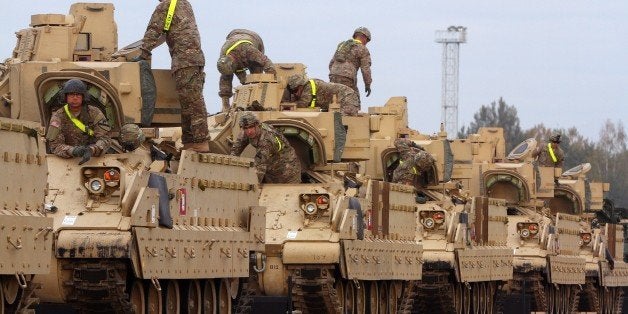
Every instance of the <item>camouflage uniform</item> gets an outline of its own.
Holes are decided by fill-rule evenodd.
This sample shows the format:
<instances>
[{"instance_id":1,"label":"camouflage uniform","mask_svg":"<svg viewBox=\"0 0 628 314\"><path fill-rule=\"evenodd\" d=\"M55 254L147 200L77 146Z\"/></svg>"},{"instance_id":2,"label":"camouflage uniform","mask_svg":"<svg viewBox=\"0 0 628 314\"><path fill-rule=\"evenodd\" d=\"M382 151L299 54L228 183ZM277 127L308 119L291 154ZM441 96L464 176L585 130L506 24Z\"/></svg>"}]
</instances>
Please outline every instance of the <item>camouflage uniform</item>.
<instances>
[{"instance_id":1,"label":"camouflage uniform","mask_svg":"<svg viewBox=\"0 0 628 314\"><path fill-rule=\"evenodd\" d=\"M110 139L107 134L111 129L106 119L101 110L96 107L83 105L81 112L77 118L88 128L94 132L93 136L88 135L75 126L66 113L63 107L55 111L51 117L48 132L49 147L55 155L64 158L73 158L72 152L75 147L80 146L89 146L94 156L98 156L105 152L110 146Z\"/></svg>"},{"instance_id":2,"label":"camouflage uniform","mask_svg":"<svg viewBox=\"0 0 628 314\"><path fill-rule=\"evenodd\" d=\"M232 49L229 54L233 59L233 65L236 69L235 74L243 85L246 78L246 70L248 69L250 73L263 73L261 72L276 74L273 63L264 53L264 46L260 36L256 33L252 31L240 29L235 29L228 36L220 51L220 56L224 56L231 47L239 41L244 40L250 41L252 44L244 42L239 44ZM233 74L221 74L219 85L219 96L222 98L228 98L233 95L232 88Z\"/></svg>"},{"instance_id":3,"label":"camouflage uniform","mask_svg":"<svg viewBox=\"0 0 628 314\"><path fill-rule=\"evenodd\" d=\"M430 169L435 162L434 158L427 152L421 149L414 147L412 142L406 139L397 139L395 142L395 146L399 152L400 156L398 167L394 171L392 181L396 183L401 183L411 185L415 185L417 178L422 172Z\"/></svg>"},{"instance_id":4,"label":"camouflage uniform","mask_svg":"<svg viewBox=\"0 0 628 314\"><path fill-rule=\"evenodd\" d=\"M176 6L169 31L164 31L165 20L171 0L163 0L157 6L153 13L144 36L141 48L143 59L149 59L153 49L161 44L164 36L172 59L171 68L181 106L182 138L182 143L198 143L208 140L209 136L207 122L207 111L202 93L205 79L204 67L205 60L201 45L200 36L191 5L187 0L178 0Z\"/></svg>"},{"instance_id":5,"label":"camouflage uniform","mask_svg":"<svg viewBox=\"0 0 628 314\"><path fill-rule=\"evenodd\" d=\"M357 116L360 109L360 104L355 92L350 88L344 85L335 83L328 83L319 79L313 79L316 87L316 100L315 105L324 109L328 109L330 104L333 100L333 96L337 94L337 101L339 102L342 114L350 116ZM309 81L303 85L303 89L300 96L297 100L297 107L310 107L313 96L311 83Z\"/></svg>"},{"instance_id":6,"label":"camouflage uniform","mask_svg":"<svg viewBox=\"0 0 628 314\"><path fill-rule=\"evenodd\" d=\"M365 85L370 86L372 82L371 71L371 59L369 50L363 43L355 39L350 39L340 43L337 48L329 64L329 74L330 82L343 84L352 88L355 92L359 103L360 99L357 84L357 72L359 68L362 73L362 77Z\"/></svg>"},{"instance_id":7,"label":"camouflage uniform","mask_svg":"<svg viewBox=\"0 0 628 314\"><path fill-rule=\"evenodd\" d=\"M532 157L536 157L536 161L539 166L548 167L558 167L562 168L564 159L564 152L557 144L556 148L552 148L555 156L558 162L553 162L551 155L548 149L548 144L543 144L535 149L533 153L532 152Z\"/></svg>"},{"instance_id":8,"label":"camouflage uniform","mask_svg":"<svg viewBox=\"0 0 628 314\"><path fill-rule=\"evenodd\" d=\"M240 155L246 146L249 144L256 148L256 154L254 158L258 176L259 182L274 183L301 183L301 166L294 149L282 134L269 125L262 123L258 126L261 132L256 138L250 139L241 131L231 150L231 155Z\"/></svg>"}]
</instances>

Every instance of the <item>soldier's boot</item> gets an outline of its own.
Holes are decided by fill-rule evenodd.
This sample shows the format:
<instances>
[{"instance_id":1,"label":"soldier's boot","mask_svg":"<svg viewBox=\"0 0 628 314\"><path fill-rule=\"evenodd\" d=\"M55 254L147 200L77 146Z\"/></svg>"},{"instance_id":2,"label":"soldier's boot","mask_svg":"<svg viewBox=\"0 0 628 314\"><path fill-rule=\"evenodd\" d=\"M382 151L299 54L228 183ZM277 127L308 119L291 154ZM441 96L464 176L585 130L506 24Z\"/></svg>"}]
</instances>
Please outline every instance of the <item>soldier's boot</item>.
<instances>
[{"instance_id":1,"label":"soldier's boot","mask_svg":"<svg viewBox=\"0 0 628 314\"><path fill-rule=\"evenodd\" d=\"M204 142L193 143L195 142L189 143L184 143L182 149L185 150L190 150L194 151L198 153L209 153L209 145L208 141L202 141Z\"/></svg>"}]
</instances>

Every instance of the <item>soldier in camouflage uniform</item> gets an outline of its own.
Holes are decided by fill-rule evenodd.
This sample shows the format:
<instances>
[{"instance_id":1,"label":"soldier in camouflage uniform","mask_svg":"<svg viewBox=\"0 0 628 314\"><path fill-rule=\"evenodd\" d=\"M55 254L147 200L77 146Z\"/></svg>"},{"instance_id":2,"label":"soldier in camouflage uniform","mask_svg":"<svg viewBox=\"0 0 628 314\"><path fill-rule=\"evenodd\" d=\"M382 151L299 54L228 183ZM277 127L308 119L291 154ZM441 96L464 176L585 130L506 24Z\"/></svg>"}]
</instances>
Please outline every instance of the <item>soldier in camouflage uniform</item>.
<instances>
[{"instance_id":1,"label":"soldier in camouflage uniform","mask_svg":"<svg viewBox=\"0 0 628 314\"><path fill-rule=\"evenodd\" d=\"M63 158L82 157L79 164L83 164L93 156L99 156L109 148L110 144L110 139L107 134L111 129L105 117L100 109L85 103L88 96L86 85L80 79L71 79L65 83L60 96L65 103L63 107L55 111L51 117L47 134L47 139L49 143L49 147L54 154Z\"/></svg>"},{"instance_id":2,"label":"soldier in camouflage uniform","mask_svg":"<svg viewBox=\"0 0 628 314\"><path fill-rule=\"evenodd\" d=\"M555 134L549 138L550 143L546 144L542 144L533 151L532 156L536 158L536 161L539 166L548 167L558 167L562 168L564 159L564 153L559 145L561 141L561 134Z\"/></svg>"},{"instance_id":3,"label":"soldier in camouflage uniform","mask_svg":"<svg viewBox=\"0 0 628 314\"><path fill-rule=\"evenodd\" d=\"M342 115L357 116L360 109L360 105L357 97L354 91L350 88L341 84L325 82L319 79L311 79L299 74L295 74L288 78L287 83L289 90L299 108L313 107L319 107L326 110L329 110L329 105L333 100L335 94L340 105Z\"/></svg>"},{"instance_id":4,"label":"soldier in camouflage uniform","mask_svg":"<svg viewBox=\"0 0 628 314\"><path fill-rule=\"evenodd\" d=\"M161 0L152 15L143 39L141 59L150 59L151 51L162 43L165 38L172 60L171 69L175 82L181 108L182 135L183 149L188 149L200 152L205 152L209 151L208 141L209 137L207 122L207 111L202 93L205 79L204 67L205 60L201 45L201 41L191 4L186 0L178 0L171 9L171 0ZM171 22L169 25L167 17L173 10Z\"/></svg>"},{"instance_id":5,"label":"soldier in camouflage uniform","mask_svg":"<svg viewBox=\"0 0 628 314\"><path fill-rule=\"evenodd\" d=\"M221 49L219 58L217 62L217 67L221 75L219 83L219 96L222 98L223 110L228 110L229 106L229 99L232 95L232 84L234 73L243 85L245 82L247 69L252 73L263 73L261 72L276 74L273 63L264 53L264 45L260 36L256 33L252 31L244 29L235 29L229 33Z\"/></svg>"},{"instance_id":6,"label":"soldier in camouflage uniform","mask_svg":"<svg viewBox=\"0 0 628 314\"><path fill-rule=\"evenodd\" d=\"M241 131L231 150L231 155L239 156L249 143L256 149L256 154L254 158L258 176L259 182L272 183L301 183L301 166L294 149L283 135L271 126L261 122L250 112L246 112L241 117L239 121Z\"/></svg>"},{"instance_id":7,"label":"soldier in camouflage uniform","mask_svg":"<svg viewBox=\"0 0 628 314\"><path fill-rule=\"evenodd\" d=\"M392 182L405 184L414 186L418 183L418 178L422 172L431 169L435 162L433 156L411 141L406 139L401 138L396 140L394 144L399 153L399 166L394 170L393 175Z\"/></svg>"},{"instance_id":8,"label":"soldier in camouflage uniform","mask_svg":"<svg viewBox=\"0 0 628 314\"><path fill-rule=\"evenodd\" d=\"M343 84L352 88L355 92L359 103L360 101L359 91L357 85L357 71L360 69L365 86L366 97L370 96L372 79L371 74L371 60L370 53L366 45L371 39L371 33L366 27L359 27L354 31L353 38L342 42L338 46L329 64L329 74L330 82Z\"/></svg>"}]
</instances>

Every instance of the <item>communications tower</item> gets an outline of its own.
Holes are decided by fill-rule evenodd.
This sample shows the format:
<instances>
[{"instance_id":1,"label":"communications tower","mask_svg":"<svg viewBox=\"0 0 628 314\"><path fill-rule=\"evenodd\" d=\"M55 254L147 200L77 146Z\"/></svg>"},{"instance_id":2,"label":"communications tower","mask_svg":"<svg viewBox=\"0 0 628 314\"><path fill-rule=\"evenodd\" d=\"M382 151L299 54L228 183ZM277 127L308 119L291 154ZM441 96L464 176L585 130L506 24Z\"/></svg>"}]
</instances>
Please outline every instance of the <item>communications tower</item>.
<instances>
[{"instance_id":1,"label":"communications tower","mask_svg":"<svg viewBox=\"0 0 628 314\"><path fill-rule=\"evenodd\" d=\"M449 138L456 137L458 130L458 103L459 81L459 50L460 44L466 42L466 27L460 26L451 26L444 30L436 31L436 43L443 43L442 64L442 92L441 99L442 115L441 119Z\"/></svg>"}]
</instances>

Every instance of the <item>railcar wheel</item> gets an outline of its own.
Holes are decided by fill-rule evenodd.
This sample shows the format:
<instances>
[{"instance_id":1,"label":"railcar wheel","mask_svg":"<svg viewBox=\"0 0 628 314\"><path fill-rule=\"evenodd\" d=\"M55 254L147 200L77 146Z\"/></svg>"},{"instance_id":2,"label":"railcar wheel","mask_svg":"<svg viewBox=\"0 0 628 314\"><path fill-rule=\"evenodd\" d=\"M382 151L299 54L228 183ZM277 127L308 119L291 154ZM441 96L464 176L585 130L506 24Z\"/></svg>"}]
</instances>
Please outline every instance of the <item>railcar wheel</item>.
<instances>
[{"instance_id":1,"label":"railcar wheel","mask_svg":"<svg viewBox=\"0 0 628 314\"><path fill-rule=\"evenodd\" d=\"M168 280L167 287L164 295L165 299L164 305L165 313L170 314L180 314L180 307L181 299L180 288L177 280Z\"/></svg>"},{"instance_id":2,"label":"railcar wheel","mask_svg":"<svg viewBox=\"0 0 628 314\"><path fill-rule=\"evenodd\" d=\"M355 287L355 291L356 295L355 299L356 309L356 313L360 314L365 313L367 313L366 302L367 304L366 293L367 287L365 286L366 282L362 281L358 281L358 286ZM351 283L354 284L356 283Z\"/></svg>"},{"instance_id":3,"label":"railcar wheel","mask_svg":"<svg viewBox=\"0 0 628 314\"><path fill-rule=\"evenodd\" d=\"M397 313L397 306L399 298L401 295L401 291L399 286L396 282L392 281L389 284L389 288L388 293L389 297L388 302L388 313Z\"/></svg>"},{"instance_id":4,"label":"railcar wheel","mask_svg":"<svg viewBox=\"0 0 628 314\"><path fill-rule=\"evenodd\" d=\"M148 286L147 301L147 313L152 314L161 314L163 311L163 306L162 297L163 291L159 290L152 284Z\"/></svg>"},{"instance_id":5,"label":"railcar wheel","mask_svg":"<svg viewBox=\"0 0 628 314\"><path fill-rule=\"evenodd\" d=\"M369 284L368 295L368 307L369 313L374 314L378 314L379 312L378 303L379 305L379 293L378 286L376 281L371 281L367 284Z\"/></svg>"},{"instance_id":6,"label":"railcar wheel","mask_svg":"<svg viewBox=\"0 0 628 314\"><path fill-rule=\"evenodd\" d=\"M201 288L200 284L198 280L190 280L187 285L186 294L186 309L188 314L201 314L202 305L201 292Z\"/></svg>"},{"instance_id":7,"label":"railcar wheel","mask_svg":"<svg viewBox=\"0 0 628 314\"><path fill-rule=\"evenodd\" d=\"M213 280L206 280L204 284L203 297L203 313L208 314L216 314L217 311L216 288L215 284Z\"/></svg>"},{"instance_id":8,"label":"railcar wheel","mask_svg":"<svg viewBox=\"0 0 628 314\"><path fill-rule=\"evenodd\" d=\"M4 293L2 287L2 283L3 279L1 277L0 279L0 314L4 314L5 313L4 306L5 301L4 300Z\"/></svg>"},{"instance_id":9,"label":"railcar wheel","mask_svg":"<svg viewBox=\"0 0 628 314\"><path fill-rule=\"evenodd\" d=\"M464 313L463 310L463 294L462 289L465 289L458 283L452 283L452 289L454 304L454 309L456 313Z\"/></svg>"},{"instance_id":10,"label":"railcar wheel","mask_svg":"<svg viewBox=\"0 0 628 314\"><path fill-rule=\"evenodd\" d=\"M468 287L462 283L458 283L461 287L463 296L463 312L461 313L467 314L471 313L472 297L472 290L470 286Z\"/></svg>"},{"instance_id":11,"label":"railcar wheel","mask_svg":"<svg viewBox=\"0 0 628 314\"><path fill-rule=\"evenodd\" d=\"M379 314L388 314L388 305L389 295L388 286L386 282L385 281L381 281L378 285L379 289L378 306L379 310Z\"/></svg>"},{"instance_id":12,"label":"railcar wheel","mask_svg":"<svg viewBox=\"0 0 628 314\"><path fill-rule=\"evenodd\" d=\"M222 279L219 286L218 293L218 314L230 314L232 310L232 299L230 295L230 290L229 292L230 286L228 279Z\"/></svg>"},{"instance_id":13,"label":"railcar wheel","mask_svg":"<svg viewBox=\"0 0 628 314\"><path fill-rule=\"evenodd\" d=\"M1 289L3 290L4 297L4 301L9 305L11 305L15 303L17 299L19 293L20 287L17 281L13 278L6 278L2 280L2 285Z\"/></svg>"},{"instance_id":14,"label":"railcar wheel","mask_svg":"<svg viewBox=\"0 0 628 314\"><path fill-rule=\"evenodd\" d=\"M341 283L344 287L344 299L343 303L344 305L343 309L343 313L348 314L352 314L356 313L355 291L355 287L353 283L351 282L346 281L342 281L342 283Z\"/></svg>"},{"instance_id":15,"label":"railcar wheel","mask_svg":"<svg viewBox=\"0 0 628 314\"><path fill-rule=\"evenodd\" d=\"M130 302L134 313L139 314L143 314L147 311L145 290L143 282L140 278L133 281L130 293Z\"/></svg>"}]
</instances>

